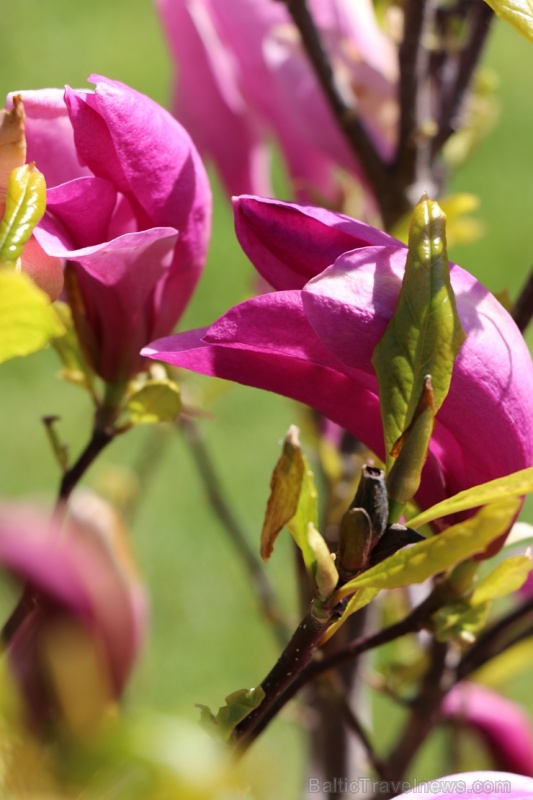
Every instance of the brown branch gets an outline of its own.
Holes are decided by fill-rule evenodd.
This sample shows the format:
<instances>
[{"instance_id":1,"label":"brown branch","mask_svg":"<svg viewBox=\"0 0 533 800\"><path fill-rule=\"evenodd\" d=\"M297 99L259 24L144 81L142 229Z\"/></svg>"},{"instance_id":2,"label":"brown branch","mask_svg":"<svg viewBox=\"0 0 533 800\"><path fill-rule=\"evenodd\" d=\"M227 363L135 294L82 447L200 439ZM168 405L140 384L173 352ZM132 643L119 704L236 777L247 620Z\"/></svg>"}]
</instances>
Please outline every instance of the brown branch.
<instances>
[{"instance_id":1,"label":"brown branch","mask_svg":"<svg viewBox=\"0 0 533 800\"><path fill-rule=\"evenodd\" d=\"M197 467L204 488L212 508L225 530L229 539L247 571L262 613L271 626L279 644L284 648L289 638L289 633L282 614L273 588L265 571L262 563L250 545L249 540L224 495L220 481L200 430L194 419L182 417L179 424Z\"/></svg>"}]
</instances>

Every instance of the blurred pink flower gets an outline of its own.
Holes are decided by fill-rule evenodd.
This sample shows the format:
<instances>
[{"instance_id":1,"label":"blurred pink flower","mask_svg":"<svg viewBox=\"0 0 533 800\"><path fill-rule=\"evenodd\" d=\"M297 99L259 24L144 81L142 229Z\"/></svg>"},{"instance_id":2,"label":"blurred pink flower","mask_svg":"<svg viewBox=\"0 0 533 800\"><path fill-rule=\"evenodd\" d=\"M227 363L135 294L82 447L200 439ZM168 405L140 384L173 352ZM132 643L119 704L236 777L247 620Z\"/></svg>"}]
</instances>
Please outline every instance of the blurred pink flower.
<instances>
[{"instance_id":1,"label":"blurred pink flower","mask_svg":"<svg viewBox=\"0 0 533 800\"><path fill-rule=\"evenodd\" d=\"M25 596L32 604L31 610L20 618L9 638L8 652L25 701L35 719L47 718L54 705L43 668L43 659L47 636L69 621L79 625L87 632L98 654L103 676L117 699L121 694L143 642L147 619L147 599L143 588L117 540L118 529L116 520L102 501L92 499L90 506L71 518L63 529L35 511L20 505L0 505L0 565L25 584ZM79 496L74 503L74 510L80 503Z\"/></svg>"},{"instance_id":2,"label":"blurred pink flower","mask_svg":"<svg viewBox=\"0 0 533 800\"><path fill-rule=\"evenodd\" d=\"M444 717L459 722L479 733L489 750L495 768L533 777L533 730L530 719L523 708L498 694L480 685L469 682L463 682L455 686L446 696L442 704L441 711Z\"/></svg>"},{"instance_id":3,"label":"blurred pink flower","mask_svg":"<svg viewBox=\"0 0 533 800\"><path fill-rule=\"evenodd\" d=\"M394 312L404 271L407 249L391 237L345 216L321 209L243 196L235 200L236 230L244 249L264 279L277 290L233 307L211 326L154 341L144 352L147 356L209 375L213 375L272 391L306 403L346 429L372 449L382 459L385 455L376 377L371 362L372 353ZM439 412L417 499L423 509L464 489L530 466L533 460L533 364L524 340L508 312L474 277L456 265L451 265L451 276L462 326L468 335L456 360L449 394Z\"/></svg>"},{"instance_id":4,"label":"blurred pink flower","mask_svg":"<svg viewBox=\"0 0 533 800\"><path fill-rule=\"evenodd\" d=\"M203 269L210 230L211 197L207 176L198 154L187 132L156 102L121 83L98 76L90 76L96 87L94 91L48 89L13 93L21 96L27 117L26 128L28 156L44 174L48 185L46 215L34 234L47 254L67 260L67 287L77 329L88 360L99 375L108 381L129 379L141 367L140 348L153 337L169 333L185 309Z\"/></svg>"},{"instance_id":5,"label":"blurred pink flower","mask_svg":"<svg viewBox=\"0 0 533 800\"><path fill-rule=\"evenodd\" d=\"M278 143L286 161L296 194L299 198L322 197L335 201L337 190L334 168L341 167L361 177L361 171L331 112L301 44L298 33L283 3L262 0L155 0L177 69L175 109L177 116L190 131L204 154L214 160L229 194L250 193L272 195L267 142L273 137ZM311 0L309 6L335 69L338 82L345 93L353 90L364 125L384 159L391 159L396 136L396 90L398 67L395 47L377 25L371 0Z\"/></svg>"},{"instance_id":6,"label":"blurred pink flower","mask_svg":"<svg viewBox=\"0 0 533 800\"><path fill-rule=\"evenodd\" d=\"M404 782L406 791L397 797L408 800L499 800L503 797L513 800L527 800L533 797L533 779L508 772L482 771L473 771L446 776L416 784L410 788L409 782Z\"/></svg>"}]
</instances>

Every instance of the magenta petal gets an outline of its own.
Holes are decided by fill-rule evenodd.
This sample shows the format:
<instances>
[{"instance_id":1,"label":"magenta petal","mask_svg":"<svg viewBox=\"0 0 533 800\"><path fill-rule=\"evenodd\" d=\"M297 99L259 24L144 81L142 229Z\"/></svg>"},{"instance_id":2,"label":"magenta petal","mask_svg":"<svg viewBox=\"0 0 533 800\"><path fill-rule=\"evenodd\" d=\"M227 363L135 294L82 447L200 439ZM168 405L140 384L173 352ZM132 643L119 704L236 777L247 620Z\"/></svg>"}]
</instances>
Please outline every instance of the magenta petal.
<instances>
[{"instance_id":1,"label":"magenta petal","mask_svg":"<svg viewBox=\"0 0 533 800\"><path fill-rule=\"evenodd\" d=\"M484 687L473 683L465 682L457 685L446 695L441 710L444 717L454 719L467 725L481 735L490 750L495 768L533 777L533 728L530 720L525 712L519 705Z\"/></svg>"},{"instance_id":2,"label":"magenta petal","mask_svg":"<svg viewBox=\"0 0 533 800\"><path fill-rule=\"evenodd\" d=\"M396 239L366 224L352 219L342 214L311 206L305 206L252 196L234 197L235 228L241 246L259 272L271 286L280 290L302 288L308 281L333 263L344 252L371 245L403 247Z\"/></svg>"},{"instance_id":3,"label":"magenta petal","mask_svg":"<svg viewBox=\"0 0 533 800\"><path fill-rule=\"evenodd\" d=\"M522 337L511 317L491 294L469 274L457 266L452 266L451 275L460 318L467 337L456 360L449 395L438 414L431 449L440 462L445 484L445 497L469 487L530 466L533 450L533 372L530 355ZM308 283L302 293L307 318L321 340L339 360L350 368L369 363L375 346L383 334L396 306L406 259L406 249L369 248L342 255L334 265ZM429 495L435 503L433 488L426 480L427 490L423 485L419 498L425 507Z\"/></svg>"},{"instance_id":4,"label":"magenta petal","mask_svg":"<svg viewBox=\"0 0 533 800\"><path fill-rule=\"evenodd\" d=\"M35 658L40 626L59 612L72 616L97 635L103 643L117 694L121 691L132 666L143 636L140 627L144 624L140 610L145 601L141 600L142 588L126 579L108 546L84 529L71 524L68 532L60 531L45 518L23 507L0 507L0 564L39 593L41 602L15 637L13 657L15 668L22 671L21 678L32 685L24 688L35 691L39 666Z\"/></svg>"},{"instance_id":5,"label":"magenta petal","mask_svg":"<svg viewBox=\"0 0 533 800\"><path fill-rule=\"evenodd\" d=\"M70 249L77 249L106 241L109 237L109 226L117 201L117 193L112 184L105 180L91 176L82 178L51 188L47 192L47 214L40 224L40 228L46 230L52 235L56 235L58 239L68 240Z\"/></svg>"},{"instance_id":6,"label":"magenta petal","mask_svg":"<svg viewBox=\"0 0 533 800\"><path fill-rule=\"evenodd\" d=\"M179 62L179 79L176 86L175 108L177 117L187 129L194 133L194 141L205 156L214 160L229 194L248 192L271 194L268 151L260 129L238 87L234 61L219 38L211 19L202 3L190 4L165 0L159 0L157 6L164 23L164 31Z\"/></svg>"},{"instance_id":7,"label":"magenta petal","mask_svg":"<svg viewBox=\"0 0 533 800\"><path fill-rule=\"evenodd\" d=\"M127 379L140 368L141 360L138 354L142 346L150 340L154 330L153 303L157 282L163 278L170 265L177 234L172 228L156 228L151 230L124 235L110 242L77 250L68 250L44 231L39 233L39 240L46 252L70 260L73 264L82 294L87 322L93 337L91 341L85 338L84 343L90 363L105 380Z\"/></svg>"}]
</instances>

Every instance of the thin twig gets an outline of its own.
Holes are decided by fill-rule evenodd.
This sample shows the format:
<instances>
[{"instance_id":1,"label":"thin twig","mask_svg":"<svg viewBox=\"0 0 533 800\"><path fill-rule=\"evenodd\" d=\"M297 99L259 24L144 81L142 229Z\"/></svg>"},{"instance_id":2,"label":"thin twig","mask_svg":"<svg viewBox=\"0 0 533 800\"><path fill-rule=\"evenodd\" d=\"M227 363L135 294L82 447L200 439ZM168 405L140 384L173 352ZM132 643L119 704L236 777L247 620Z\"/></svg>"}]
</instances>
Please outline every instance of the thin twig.
<instances>
[{"instance_id":1,"label":"thin twig","mask_svg":"<svg viewBox=\"0 0 533 800\"><path fill-rule=\"evenodd\" d=\"M270 698L259 707L260 714L252 712L256 716L249 715L237 728L239 746L244 751L253 742L292 697L306 685L324 673L349 661L357 659L360 655L403 636L422 630L427 624L432 614L439 605L438 594L434 593L403 619L373 634L358 638L342 649L321 660L313 660L298 673L293 670L293 678L276 697Z\"/></svg>"},{"instance_id":2,"label":"thin twig","mask_svg":"<svg viewBox=\"0 0 533 800\"><path fill-rule=\"evenodd\" d=\"M191 418L182 417L178 423L193 457L211 506L226 532L230 540L246 569L262 613L270 624L279 644L284 648L289 638L289 632L285 623L272 585L259 558L251 547L247 536L225 498L219 478L199 427Z\"/></svg>"},{"instance_id":3,"label":"thin twig","mask_svg":"<svg viewBox=\"0 0 533 800\"><path fill-rule=\"evenodd\" d=\"M319 33L307 6L306 0L283 0L299 32L305 49L331 110L351 149L373 188L386 224L390 224L408 209L406 208L396 209L398 198L393 194L391 184L392 176L390 170L380 156L364 126L354 105L346 96L347 92L340 87Z\"/></svg>"},{"instance_id":4,"label":"thin twig","mask_svg":"<svg viewBox=\"0 0 533 800\"><path fill-rule=\"evenodd\" d=\"M432 142L432 150L434 156L438 154L448 139L457 130L457 121L463 107L467 93L471 86L474 73L487 39L494 16L494 12L484 0L470 0L468 7L470 34L468 42L460 53L454 82L448 93L447 97L442 97L438 131Z\"/></svg>"},{"instance_id":5,"label":"thin twig","mask_svg":"<svg viewBox=\"0 0 533 800\"><path fill-rule=\"evenodd\" d=\"M353 711L344 695L337 692L335 698L337 704L341 715L347 727L357 738L363 746L367 755L368 760L381 780L388 781L389 779L386 765L376 751L366 731Z\"/></svg>"}]
</instances>

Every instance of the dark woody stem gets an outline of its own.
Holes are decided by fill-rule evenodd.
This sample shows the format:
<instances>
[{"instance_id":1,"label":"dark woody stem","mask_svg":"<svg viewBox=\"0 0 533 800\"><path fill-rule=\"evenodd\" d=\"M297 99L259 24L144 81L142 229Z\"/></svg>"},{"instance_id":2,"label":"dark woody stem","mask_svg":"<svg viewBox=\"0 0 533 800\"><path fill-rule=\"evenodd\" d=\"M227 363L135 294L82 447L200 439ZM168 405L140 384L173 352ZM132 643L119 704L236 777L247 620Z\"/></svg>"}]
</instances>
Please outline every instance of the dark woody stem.
<instances>
[{"instance_id":1,"label":"dark woody stem","mask_svg":"<svg viewBox=\"0 0 533 800\"><path fill-rule=\"evenodd\" d=\"M331 622L333 611L318 615L315 611L314 601L276 663L261 684L265 697L262 703L241 722L235 729L235 740L238 744L240 750L245 750L255 737L255 730L268 715L276 702L294 682L296 678L309 663L320 640Z\"/></svg>"},{"instance_id":2,"label":"dark woody stem","mask_svg":"<svg viewBox=\"0 0 533 800\"><path fill-rule=\"evenodd\" d=\"M326 672L348 662L356 660L360 655L403 636L423 629L440 603L440 594L434 593L404 619L381 630L374 634L358 638L342 649L321 660L311 661L311 657L328 625L329 621L319 629L303 628L307 621L307 615L301 623L289 645L267 678L261 685L265 692L266 696L261 705L236 727L236 741L243 751L251 744L290 699L307 684ZM297 635L300 641L294 642ZM272 675L276 680L272 684Z\"/></svg>"},{"instance_id":3,"label":"dark woody stem","mask_svg":"<svg viewBox=\"0 0 533 800\"><path fill-rule=\"evenodd\" d=\"M438 132L432 141L432 149L434 156L438 153L451 135L456 131L458 118L460 114L468 91L471 85L475 69L478 63L489 33L494 13L485 0L470 0L468 10L470 30L470 34L468 42L460 53L454 82L448 91L441 104Z\"/></svg>"},{"instance_id":4,"label":"dark woody stem","mask_svg":"<svg viewBox=\"0 0 533 800\"><path fill-rule=\"evenodd\" d=\"M64 511L66 502L86 471L105 448L116 436L114 425L126 384L121 382L106 385L106 392L103 405L98 408L95 414L95 421L91 437L76 461L71 467L65 470L61 480L54 512L55 520L60 524ZM1 638L4 645L8 644L26 618L35 608L38 603L38 595L26 585L18 602L2 629Z\"/></svg>"},{"instance_id":5,"label":"dark woody stem","mask_svg":"<svg viewBox=\"0 0 533 800\"><path fill-rule=\"evenodd\" d=\"M394 194L391 183L392 176L389 169L380 156L360 119L357 111L339 85L319 33L307 6L306 0L283 0L301 36L303 45L334 116L373 188L384 219L387 226L409 209L404 207L399 211L392 206L397 205L397 198Z\"/></svg>"},{"instance_id":6,"label":"dark woody stem","mask_svg":"<svg viewBox=\"0 0 533 800\"><path fill-rule=\"evenodd\" d=\"M249 540L224 495L220 481L199 427L192 418L180 417L179 425L188 444L202 481L207 496L212 508L225 530L240 559L243 563L249 576L252 587L257 597L261 612L271 626L278 643L282 646L286 645L290 634L285 624L272 586L260 560L250 545Z\"/></svg>"}]
</instances>

